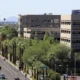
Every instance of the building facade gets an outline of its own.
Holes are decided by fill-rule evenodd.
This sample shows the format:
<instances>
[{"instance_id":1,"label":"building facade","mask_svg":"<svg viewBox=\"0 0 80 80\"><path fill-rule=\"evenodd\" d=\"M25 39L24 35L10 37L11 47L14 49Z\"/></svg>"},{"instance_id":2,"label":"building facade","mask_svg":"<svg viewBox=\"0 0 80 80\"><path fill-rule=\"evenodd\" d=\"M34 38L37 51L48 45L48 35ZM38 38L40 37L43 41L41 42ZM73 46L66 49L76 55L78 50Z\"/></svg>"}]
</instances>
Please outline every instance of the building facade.
<instances>
[{"instance_id":1,"label":"building facade","mask_svg":"<svg viewBox=\"0 0 80 80\"><path fill-rule=\"evenodd\" d=\"M60 35L60 42L66 44L64 45L68 45L74 52L78 51L76 52L80 51L80 10L73 10L71 15L64 15L66 16L61 15L61 22Z\"/></svg>"},{"instance_id":2,"label":"building facade","mask_svg":"<svg viewBox=\"0 0 80 80\"><path fill-rule=\"evenodd\" d=\"M55 39L60 40L60 15L45 14L43 15L19 15L19 19L18 26L19 24L18 32L18 36L24 36L24 38L34 38L35 34L36 31L37 33L38 40L39 39L43 39L43 37L46 31L47 32L48 32L49 35L54 34Z\"/></svg>"},{"instance_id":3,"label":"building facade","mask_svg":"<svg viewBox=\"0 0 80 80\"><path fill-rule=\"evenodd\" d=\"M72 43L71 48L75 51L80 51L80 10L73 10L72 13L71 17L72 25L71 27L72 31L71 35Z\"/></svg>"},{"instance_id":4,"label":"building facade","mask_svg":"<svg viewBox=\"0 0 80 80\"><path fill-rule=\"evenodd\" d=\"M60 33L60 43L62 43L70 47L71 47L71 15L61 15L61 20Z\"/></svg>"},{"instance_id":5,"label":"building facade","mask_svg":"<svg viewBox=\"0 0 80 80\"><path fill-rule=\"evenodd\" d=\"M43 37L46 31L47 32L48 32L49 35L54 34L54 38L61 41L59 42L68 46L73 50L76 51L80 51L80 10L74 10L73 9L72 14L68 15L54 15L50 14L38 15L21 15L17 16L19 17L18 26L19 24L18 28L19 26L18 31L18 36L24 36L24 38L34 38L35 34L36 31L37 33L38 40L39 39L43 39Z\"/></svg>"}]
</instances>

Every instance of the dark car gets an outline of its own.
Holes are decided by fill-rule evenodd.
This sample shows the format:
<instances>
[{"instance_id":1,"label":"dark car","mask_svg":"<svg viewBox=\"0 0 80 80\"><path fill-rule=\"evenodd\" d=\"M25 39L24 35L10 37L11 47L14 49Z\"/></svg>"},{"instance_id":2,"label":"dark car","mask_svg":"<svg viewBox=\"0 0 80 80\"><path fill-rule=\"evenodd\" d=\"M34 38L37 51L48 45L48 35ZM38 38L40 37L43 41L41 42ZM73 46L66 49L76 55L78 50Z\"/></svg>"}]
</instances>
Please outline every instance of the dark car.
<instances>
[{"instance_id":1,"label":"dark car","mask_svg":"<svg viewBox=\"0 0 80 80\"><path fill-rule=\"evenodd\" d=\"M1 67L0 65L0 69L1 71Z\"/></svg>"},{"instance_id":2,"label":"dark car","mask_svg":"<svg viewBox=\"0 0 80 80\"><path fill-rule=\"evenodd\" d=\"M14 78L14 80L20 80L20 78L16 77L18 78Z\"/></svg>"},{"instance_id":3,"label":"dark car","mask_svg":"<svg viewBox=\"0 0 80 80\"><path fill-rule=\"evenodd\" d=\"M0 75L0 79L5 79L5 75L3 73L1 74Z\"/></svg>"}]
</instances>

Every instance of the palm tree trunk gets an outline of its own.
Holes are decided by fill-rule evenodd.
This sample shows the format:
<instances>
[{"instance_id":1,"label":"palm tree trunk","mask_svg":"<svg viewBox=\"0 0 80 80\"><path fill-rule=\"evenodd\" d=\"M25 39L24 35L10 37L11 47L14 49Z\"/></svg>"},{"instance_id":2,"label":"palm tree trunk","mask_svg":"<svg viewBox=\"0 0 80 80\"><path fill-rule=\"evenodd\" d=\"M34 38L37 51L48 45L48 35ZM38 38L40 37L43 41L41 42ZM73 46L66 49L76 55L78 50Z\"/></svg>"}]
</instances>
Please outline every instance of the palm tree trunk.
<instances>
[{"instance_id":1,"label":"palm tree trunk","mask_svg":"<svg viewBox=\"0 0 80 80\"><path fill-rule=\"evenodd\" d=\"M9 47L5 46L5 58L8 59L8 48Z\"/></svg>"},{"instance_id":2,"label":"palm tree trunk","mask_svg":"<svg viewBox=\"0 0 80 80\"><path fill-rule=\"evenodd\" d=\"M13 46L13 63L16 64L16 47L14 43Z\"/></svg>"},{"instance_id":3,"label":"palm tree trunk","mask_svg":"<svg viewBox=\"0 0 80 80\"><path fill-rule=\"evenodd\" d=\"M12 63L12 52L10 55L10 60Z\"/></svg>"},{"instance_id":4,"label":"palm tree trunk","mask_svg":"<svg viewBox=\"0 0 80 80\"><path fill-rule=\"evenodd\" d=\"M2 46L2 56L4 56L4 52L3 43Z\"/></svg>"},{"instance_id":5,"label":"palm tree trunk","mask_svg":"<svg viewBox=\"0 0 80 80\"><path fill-rule=\"evenodd\" d=\"M16 44L14 44L14 64L16 64Z\"/></svg>"}]
</instances>

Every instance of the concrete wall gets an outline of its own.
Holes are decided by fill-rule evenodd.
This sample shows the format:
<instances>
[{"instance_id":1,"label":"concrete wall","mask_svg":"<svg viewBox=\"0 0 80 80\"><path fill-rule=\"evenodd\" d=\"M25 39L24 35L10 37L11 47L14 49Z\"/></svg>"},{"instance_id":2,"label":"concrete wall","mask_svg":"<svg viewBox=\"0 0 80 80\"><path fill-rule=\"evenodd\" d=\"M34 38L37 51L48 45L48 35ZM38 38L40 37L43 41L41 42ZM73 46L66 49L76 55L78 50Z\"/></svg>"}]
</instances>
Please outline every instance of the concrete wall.
<instances>
[{"instance_id":1,"label":"concrete wall","mask_svg":"<svg viewBox=\"0 0 80 80\"><path fill-rule=\"evenodd\" d=\"M60 42L62 43L69 46L69 47L71 47L71 24L65 24L66 22L70 22L71 23L71 15L61 15L61 27L60 27ZM61 32L61 30L63 30L66 31L66 32L63 33L63 32ZM66 33L67 31L70 31L70 33ZM66 40L70 40L70 42L67 42ZM64 41L62 39L64 39ZM63 24L63 23L65 23Z\"/></svg>"}]
</instances>

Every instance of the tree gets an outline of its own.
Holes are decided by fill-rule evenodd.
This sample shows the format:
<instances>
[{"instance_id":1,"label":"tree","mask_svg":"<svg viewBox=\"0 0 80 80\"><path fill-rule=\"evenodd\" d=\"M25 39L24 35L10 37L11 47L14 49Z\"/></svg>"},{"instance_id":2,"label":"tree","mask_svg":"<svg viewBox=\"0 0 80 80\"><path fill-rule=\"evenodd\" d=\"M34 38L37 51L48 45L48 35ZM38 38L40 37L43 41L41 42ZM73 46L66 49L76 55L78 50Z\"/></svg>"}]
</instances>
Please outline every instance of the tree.
<instances>
[{"instance_id":1,"label":"tree","mask_svg":"<svg viewBox=\"0 0 80 80\"><path fill-rule=\"evenodd\" d=\"M54 53L56 58L60 60L61 62L66 61L66 60L69 56L70 50L70 48L64 45L60 44L59 43L56 47L55 45Z\"/></svg>"},{"instance_id":2,"label":"tree","mask_svg":"<svg viewBox=\"0 0 80 80\"><path fill-rule=\"evenodd\" d=\"M34 39L34 43L37 44L39 42L38 38L37 31L35 31Z\"/></svg>"},{"instance_id":3,"label":"tree","mask_svg":"<svg viewBox=\"0 0 80 80\"><path fill-rule=\"evenodd\" d=\"M9 40L7 40L9 39L5 40L1 43L2 47L2 56L6 57L8 60L8 48Z\"/></svg>"},{"instance_id":4,"label":"tree","mask_svg":"<svg viewBox=\"0 0 80 80\"><path fill-rule=\"evenodd\" d=\"M49 36L48 39L49 43L51 44L55 42L54 35L53 34Z\"/></svg>"},{"instance_id":5,"label":"tree","mask_svg":"<svg viewBox=\"0 0 80 80\"><path fill-rule=\"evenodd\" d=\"M6 36L6 37L10 39L17 36L18 35L17 31L13 28L9 26L5 26L1 28L0 33L4 33Z\"/></svg>"},{"instance_id":6,"label":"tree","mask_svg":"<svg viewBox=\"0 0 80 80\"><path fill-rule=\"evenodd\" d=\"M10 54L10 59L13 63L16 64L16 38L11 39L9 43L9 54ZM11 59L11 58L13 58ZM13 60L12 60L13 59Z\"/></svg>"},{"instance_id":7,"label":"tree","mask_svg":"<svg viewBox=\"0 0 80 80\"><path fill-rule=\"evenodd\" d=\"M47 40L48 38L48 32L45 32L43 40Z\"/></svg>"}]
</instances>

